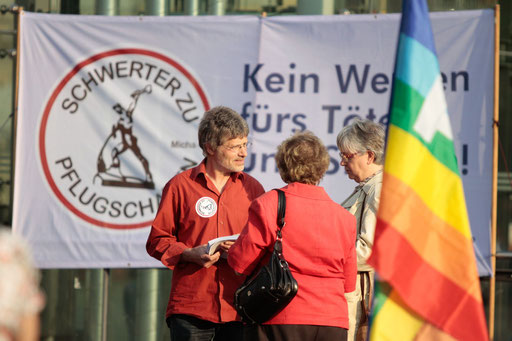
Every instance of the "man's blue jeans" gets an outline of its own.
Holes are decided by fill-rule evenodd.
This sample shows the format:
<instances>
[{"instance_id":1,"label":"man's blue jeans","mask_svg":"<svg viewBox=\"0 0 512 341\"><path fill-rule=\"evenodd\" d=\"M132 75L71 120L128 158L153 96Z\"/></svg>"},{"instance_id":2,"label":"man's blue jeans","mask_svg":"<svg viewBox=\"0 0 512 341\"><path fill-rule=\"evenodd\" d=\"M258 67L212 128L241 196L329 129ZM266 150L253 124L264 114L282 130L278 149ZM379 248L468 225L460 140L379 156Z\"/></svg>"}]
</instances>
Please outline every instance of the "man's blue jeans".
<instances>
[{"instance_id":1,"label":"man's blue jeans","mask_svg":"<svg viewBox=\"0 0 512 341\"><path fill-rule=\"evenodd\" d=\"M170 330L171 341L227 341L242 340L243 336L242 322L215 323L187 315L172 315L166 320Z\"/></svg>"}]
</instances>

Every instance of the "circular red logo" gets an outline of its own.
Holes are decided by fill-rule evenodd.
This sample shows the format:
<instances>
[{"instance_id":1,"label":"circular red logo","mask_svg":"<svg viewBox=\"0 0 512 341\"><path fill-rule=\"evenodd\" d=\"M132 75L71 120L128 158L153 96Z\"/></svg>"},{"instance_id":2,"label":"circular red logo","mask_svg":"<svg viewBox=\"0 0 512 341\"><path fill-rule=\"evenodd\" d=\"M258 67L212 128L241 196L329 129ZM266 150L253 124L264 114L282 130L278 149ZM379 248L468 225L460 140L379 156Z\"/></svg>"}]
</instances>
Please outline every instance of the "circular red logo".
<instances>
[{"instance_id":1,"label":"circular red logo","mask_svg":"<svg viewBox=\"0 0 512 341\"><path fill-rule=\"evenodd\" d=\"M182 64L162 54L152 51L134 48L112 50L97 54L76 65L62 80L53 92L44 110L39 131L39 150L42 169L52 191L61 203L78 217L96 226L118 229L130 229L150 226L159 204L162 187L173 175L199 162L203 158L197 143L197 127L203 113L209 109L207 97L197 80Z\"/></svg>"}]
</instances>

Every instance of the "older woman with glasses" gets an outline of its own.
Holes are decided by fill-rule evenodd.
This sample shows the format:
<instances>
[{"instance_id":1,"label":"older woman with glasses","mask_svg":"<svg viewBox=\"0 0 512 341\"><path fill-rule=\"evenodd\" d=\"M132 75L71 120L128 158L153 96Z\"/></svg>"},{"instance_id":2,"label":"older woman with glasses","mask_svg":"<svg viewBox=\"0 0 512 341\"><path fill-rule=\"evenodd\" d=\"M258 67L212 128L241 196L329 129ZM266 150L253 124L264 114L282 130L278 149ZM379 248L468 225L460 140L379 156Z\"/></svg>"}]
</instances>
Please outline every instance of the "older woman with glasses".
<instances>
[{"instance_id":1,"label":"older woman with glasses","mask_svg":"<svg viewBox=\"0 0 512 341\"><path fill-rule=\"evenodd\" d=\"M357 218L357 238L356 243L357 265L358 272L355 291L346 294L349 312L349 325L348 340L365 340L368 328L368 316L373 286L374 269L366 263L372 248L376 222L376 217L383 178L382 174L385 137L385 132L383 126L368 120L358 120L342 129L337 138L337 145L340 151L341 160L340 165L344 167L348 177L358 183L354 191L341 205Z\"/></svg>"},{"instance_id":2,"label":"older woman with glasses","mask_svg":"<svg viewBox=\"0 0 512 341\"><path fill-rule=\"evenodd\" d=\"M282 230L282 242L283 254L298 285L298 293L284 309L262 325L247 326L244 340L319 340L346 340L348 325L348 313L344 294L355 289L356 266L355 242L356 234L356 219L331 199L319 183L329 166L329 156L327 150L318 137L309 132L302 132L294 135L286 140L279 146L275 157L280 176L287 185L282 188L286 198L285 225ZM248 275L268 261L277 237L277 218L278 196L277 191L270 191L253 201L249 210L249 219L238 239L228 252L228 263L236 272Z\"/></svg>"}]
</instances>

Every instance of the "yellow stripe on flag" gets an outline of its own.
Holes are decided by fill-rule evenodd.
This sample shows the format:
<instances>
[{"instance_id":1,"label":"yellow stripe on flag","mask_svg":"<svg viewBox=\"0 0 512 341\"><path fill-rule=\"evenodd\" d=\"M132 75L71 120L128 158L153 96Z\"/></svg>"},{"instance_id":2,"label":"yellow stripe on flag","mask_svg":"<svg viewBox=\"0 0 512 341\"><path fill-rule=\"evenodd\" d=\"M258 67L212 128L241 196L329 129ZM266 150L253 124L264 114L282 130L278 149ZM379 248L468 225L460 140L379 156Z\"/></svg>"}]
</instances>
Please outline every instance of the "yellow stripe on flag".
<instances>
[{"instance_id":1,"label":"yellow stripe on flag","mask_svg":"<svg viewBox=\"0 0 512 341\"><path fill-rule=\"evenodd\" d=\"M371 325L370 336L370 340L387 341L403 341L407 340L422 341L455 341L455 339L438 328L422 319L411 310L407 308L395 291L392 291L380 309L378 314L374 318Z\"/></svg>"},{"instance_id":2,"label":"yellow stripe on flag","mask_svg":"<svg viewBox=\"0 0 512 341\"><path fill-rule=\"evenodd\" d=\"M460 177L436 159L420 141L405 131L391 124L389 130L384 171L398 178L416 191L432 212L467 238L472 239L466 212L462 183Z\"/></svg>"},{"instance_id":3,"label":"yellow stripe on flag","mask_svg":"<svg viewBox=\"0 0 512 341\"><path fill-rule=\"evenodd\" d=\"M406 308L403 302L394 290L392 291L372 321L370 333L370 339L373 340L386 341L413 340L424 323L424 322L418 315L414 314L411 310Z\"/></svg>"}]
</instances>

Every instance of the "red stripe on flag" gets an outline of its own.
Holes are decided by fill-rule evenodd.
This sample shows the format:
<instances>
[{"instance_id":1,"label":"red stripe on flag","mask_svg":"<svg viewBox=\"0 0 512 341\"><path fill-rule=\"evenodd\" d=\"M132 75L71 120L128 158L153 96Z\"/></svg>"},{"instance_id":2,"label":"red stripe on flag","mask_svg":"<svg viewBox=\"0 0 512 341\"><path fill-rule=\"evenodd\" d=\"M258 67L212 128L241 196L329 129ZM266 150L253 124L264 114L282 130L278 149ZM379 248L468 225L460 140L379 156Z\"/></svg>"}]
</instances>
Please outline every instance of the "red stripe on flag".
<instances>
[{"instance_id":1,"label":"red stripe on flag","mask_svg":"<svg viewBox=\"0 0 512 341\"><path fill-rule=\"evenodd\" d=\"M435 214L413 188L394 176L384 172L384 189L381 195L381 201L377 217L393 226L422 257L430 265L449 279L481 301L481 292L479 286L474 284L478 277L476 266L471 266L470 258L474 253L472 240L466 236ZM438 199L438 204L445 201Z\"/></svg>"},{"instance_id":2,"label":"red stripe on flag","mask_svg":"<svg viewBox=\"0 0 512 341\"><path fill-rule=\"evenodd\" d=\"M371 264L375 266L381 279L389 282L408 306L425 319L456 338L462 340L487 340L486 327L482 304L463 289L450 280L427 263L423 259L412 247L404 237L390 225L378 218L375 239L379 241L374 245L371 257ZM387 255L382 257L378 255Z\"/></svg>"}]
</instances>

